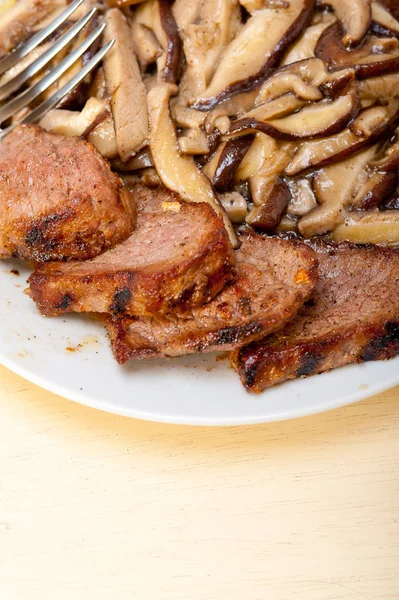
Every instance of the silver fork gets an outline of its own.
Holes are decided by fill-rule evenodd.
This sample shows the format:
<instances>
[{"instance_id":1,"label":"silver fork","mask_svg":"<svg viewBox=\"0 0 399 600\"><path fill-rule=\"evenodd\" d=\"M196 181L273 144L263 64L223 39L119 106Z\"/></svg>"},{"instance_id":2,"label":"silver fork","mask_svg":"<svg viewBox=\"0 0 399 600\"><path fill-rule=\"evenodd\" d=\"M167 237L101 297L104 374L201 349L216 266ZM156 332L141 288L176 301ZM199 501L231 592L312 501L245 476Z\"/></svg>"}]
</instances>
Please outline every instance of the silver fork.
<instances>
[{"instance_id":1,"label":"silver fork","mask_svg":"<svg viewBox=\"0 0 399 600\"><path fill-rule=\"evenodd\" d=\"M93 56L75 76L53 95L34 109L25 117L5 129L1 129L1 125L14 114L26 107L59 79L90 47L102 33L105 27L104 22L94 30L80 45L69 54L50 72L38 82L0 107L0 141L18 125L38 122L47 112L58 105L62 99L75 89L100 62L114 44L114 40L110 41ZM93 8L70 28L45 52L30 64L20 73L0 87L0 102L19 90L27 81L44 67L64 48L72 41L97 13L97 9ZM7 56L0 60L0 76L13 67L47 38L68 19L84 0L74 0L54 21L34 35L29 40Z\"/></svg>"}]
</instances>

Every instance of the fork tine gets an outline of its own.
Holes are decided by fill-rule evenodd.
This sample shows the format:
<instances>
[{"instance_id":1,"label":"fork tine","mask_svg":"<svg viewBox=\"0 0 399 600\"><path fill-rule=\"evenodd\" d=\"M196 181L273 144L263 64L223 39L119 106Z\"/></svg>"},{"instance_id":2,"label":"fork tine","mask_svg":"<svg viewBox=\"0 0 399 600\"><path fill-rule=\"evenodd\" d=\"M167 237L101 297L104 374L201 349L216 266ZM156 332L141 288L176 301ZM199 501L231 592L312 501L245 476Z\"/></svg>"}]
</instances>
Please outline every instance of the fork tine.
<instances>
[{"instance_id":1,"label":"fork tine","mask_svg":"<svg viewBox=\"0 0 399 600\"><path fill-rule=\"evenodd\" d=\"M35 48L68 19L71 14L82 4L84 0L75 0L45 28L30 38L26 43L22 45L7 56L0 60L0 75L11 68L25 56Z\"/></svg>"},{"instance_id":2,"label":"fork tine","mask_svg":"<svg viewBox=\"0 0 399 600\"><path fill-rule=\"evenodd\" d=\"M105 27L105 23L103 23L93 32L80 45L58 64L56 68L49 73L41 80L36 84L0 108L0 124L17 112L28 105L42 93L58 80L60 76L68 70L84 53L102 33Z\"/></svg>"},{"instance_id":3,"label":"fork tine","mask_svg":"<svg viewBox=\"0 0 399 600\"><path fill-rule=\"evenodd\" d=\"M0 101L10 96L13 92L17 90L34 75L38 72L55 57L57 53L63 49L85 26L97 12L96 8L93 9L68 30L62 37L36 60L26 67L22 72L2 86L0 88Z\"/></svg>"},{"instance_id":4,"label":"fork tine","mask_svg":"<svg viewBox=\"0 0 399 600\"><path fill-rule=\"evenodd\" d=\"M51 97L36 108L28 115L19 122L14 124L2 131L0 129L0 141L14 129L18 124L25 124L34 123L38 121L48 112L52 109L80 83L84 80L87 75L102 61L104 57L115 43L115 39L112 39L83 67L81 71L77 74L58 91Z\"/></svg>"}]
</instances>

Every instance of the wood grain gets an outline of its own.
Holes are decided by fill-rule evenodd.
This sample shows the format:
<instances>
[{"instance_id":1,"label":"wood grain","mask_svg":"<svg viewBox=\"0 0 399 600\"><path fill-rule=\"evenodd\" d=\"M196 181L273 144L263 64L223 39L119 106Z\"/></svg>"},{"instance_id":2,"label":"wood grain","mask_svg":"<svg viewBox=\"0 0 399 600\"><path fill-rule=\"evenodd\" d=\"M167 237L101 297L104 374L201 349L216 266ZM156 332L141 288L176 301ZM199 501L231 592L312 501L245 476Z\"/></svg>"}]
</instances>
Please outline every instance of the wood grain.
<instances>
[{"instance_id":1,"label":"wood grain","mask_svg":"<svg viewBox=\"0 0 399 600\"><path fill-rule=\"evenodd\" d=\"M210 600L399 600L399 388L340 410L290 422L240 428L194 428L143 423L87 409L38 388L0 367L0 596L2 600Z\"/></svg>"}]
</instances>

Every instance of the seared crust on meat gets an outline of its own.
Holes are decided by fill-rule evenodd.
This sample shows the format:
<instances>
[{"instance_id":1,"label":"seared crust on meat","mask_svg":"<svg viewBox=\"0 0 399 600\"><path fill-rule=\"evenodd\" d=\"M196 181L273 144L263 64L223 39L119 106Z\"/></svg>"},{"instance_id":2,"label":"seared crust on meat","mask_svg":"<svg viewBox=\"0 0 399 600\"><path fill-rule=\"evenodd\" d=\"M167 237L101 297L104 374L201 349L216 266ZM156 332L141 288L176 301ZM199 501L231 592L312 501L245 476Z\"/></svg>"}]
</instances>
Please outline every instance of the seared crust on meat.
<instances>
[{"instance_id":1,"label":"seared crust on meat","mask_svg":"<svg viewBox=\"0 0 399 600\"><path fill-rule=\"evenodd\" d=\"M182 201L174 194L165 188L150 189L140 185L131 189L138 207L137 228L128 240L116 248L90 261L83 262L53 263L40 266L29 279L30 294L44 315L52 316L68 312L95 312L136 315L183 314L212 299L232 276L235 263L235 255L222 221L206 203L193 204Z\"/></svg>"},{"instance_id":2,"label":"seared crust on meat","mask_svg":"<svg viewBox=\"0 0 399 600\"><path fill-rule=\"evenodd\" d=\"M392 358L399 353L399 249L358 246L346 242L338 245L318 240L308 242L317 253L319 260L319 278L312 298L303 308L293 322L273 335L234 352L231 357L231 363L238 372L244 385L249 391L260 392L266 388L287 380L323 372L351 363Z\"/></svg>"},{"instance_id":3,"label":"seared crust on meat","mask_svg":"<svg viewBox=\"0 0 399 600\"><path fill-rule=\"evenodd\" d=\"M69 138L52 134L36 126L18 126L0 145L0 258L17 258L39 262L54 260L84 260L98 255L126 239L134 229L135 217L134 204L130 193L124 188L120 179L113 173L106 162L92 145L80 138Z\"/></svg>"},{"instance_id":4,"label":"seared crust on meat","mask_svg":"<svg viewBox=\"0 0 399 600\"><path fill-rule=\"evenodd\" d=\"M282 327L287 321L291 320L312 292L317 278L317 261L311 248L299 241L274 238L264 238L256 234L241 235L242 247L236 252L237 258L236 276L212 302L192 312L191 318L170 320L162 319L134 319L118 316L108 319L107 327L116 359L121 364L132 358L147 358L163 356L175 356L198 352L208 352L218 350L230 350L263 336Z\"/></svg>"}]
</instances>

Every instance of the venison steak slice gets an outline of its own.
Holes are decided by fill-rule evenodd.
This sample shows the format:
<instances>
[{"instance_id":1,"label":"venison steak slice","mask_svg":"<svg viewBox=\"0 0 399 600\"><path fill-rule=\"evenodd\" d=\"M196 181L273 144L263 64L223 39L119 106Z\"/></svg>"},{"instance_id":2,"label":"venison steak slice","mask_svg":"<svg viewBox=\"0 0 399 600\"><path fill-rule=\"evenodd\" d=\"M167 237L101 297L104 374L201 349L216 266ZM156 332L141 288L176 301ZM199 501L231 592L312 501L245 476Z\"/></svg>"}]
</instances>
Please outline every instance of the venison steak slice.
<instances>
[{"instance_id":1,"label":"venison steak slice","mask_svg":"<svg viewBox=\"0 0 399 600\"><path fill-rule=\"evenodd\" d=\"M376 247L364 247L343 243L338 245L318 240L308 243L316 251L319 261L319 278L313 295L293 321L280 331L262 340L239 349L232 354L231 363L240 375L243 384L249 391L260 392L266 388L287 380L323 372L351 363L392 358L399 353L399 249Z\"/></svg>"},{"instance_id":2,"label":"venison steak slice","mask_svg":"<svg viewBox=\"0 0 399 600\"><path fill-rule=\"evenodd\" d=\"M272 238L264 238L256 234L241 235L242 244L237 253L236 278L227 284L218 296L206 305L192 311L191 318L170 320L164 319L138 319L116 316L108 318L107 327L116 360L121 364L132 358L145 358L180 355L198 352L208 352L218 350L230 350L277 330L293 317L311 294L317 278L317 262L314 251L300 241Z\"/></svg>"},{"instance_id":3,"label":"venison steak slice","mask_svg":"<svg viewBox=\"0 0 399 600\"><path fill-rule=\"evenodd\" d=\"M37 126L18 126L0 145L0 258L18 258L37 262L72 259L82 260L94 257L126 239L134 229L135 211L131 195L123 186L122 182L111 170L107 163L91 144L78 137L69 138L49 133Z\"/></svg>"},{"instance_id":4,"label":"venison steak slice","mask_svg":"<svg viewBox=\"0 0 399 600\"><path fill-rule=\"evenodd\" d=\"M136 230L123 244L92 260L84 262L52 263L39 266L29 279L31 296L42 313L48 317L68 312L83 312L112 313L142 316L166 314L171 312L182 314L212 299L233 275L235 255L222 221L208 204L202 203L187 203L165 188L151 189L141 185L131 188L138 209Z\"/></svg>"}]
</instances>

